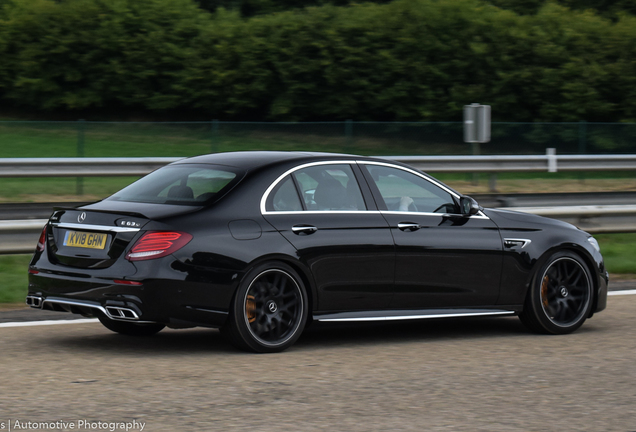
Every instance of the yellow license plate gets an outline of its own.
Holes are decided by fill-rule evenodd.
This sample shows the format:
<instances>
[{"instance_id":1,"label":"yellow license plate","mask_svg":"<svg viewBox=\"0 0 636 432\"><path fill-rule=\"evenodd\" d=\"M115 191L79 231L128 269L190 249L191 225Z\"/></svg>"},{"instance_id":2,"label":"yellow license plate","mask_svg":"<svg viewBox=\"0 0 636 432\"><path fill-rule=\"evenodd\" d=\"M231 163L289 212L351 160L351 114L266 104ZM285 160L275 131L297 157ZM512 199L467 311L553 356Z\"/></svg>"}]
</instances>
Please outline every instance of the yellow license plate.
<instances>
[{"instance_id":1,"label":"yellow license plate","mask_svg":"<svg viewBox=\"0 0 636 432\"><path fill-rule=\"evenodd\" d=\"M98 249L104 249L107 238L107 234L103 234L87 232L67 231L65 235L63 245L65 246Z\"/></svg>"}]
</instances>

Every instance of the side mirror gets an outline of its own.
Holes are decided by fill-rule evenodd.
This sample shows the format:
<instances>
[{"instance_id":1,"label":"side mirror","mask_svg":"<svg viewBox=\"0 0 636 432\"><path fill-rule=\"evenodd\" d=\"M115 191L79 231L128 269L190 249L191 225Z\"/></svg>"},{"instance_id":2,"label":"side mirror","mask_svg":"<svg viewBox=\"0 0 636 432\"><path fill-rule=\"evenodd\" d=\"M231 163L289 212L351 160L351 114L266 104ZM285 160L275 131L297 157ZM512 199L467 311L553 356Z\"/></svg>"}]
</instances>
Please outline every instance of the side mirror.
<instances>
[{"instance_id":1,"label":"side mirror","mask_svg":"<svg viewBox=\"0 0 636 432\"><path fill-rule=\"evenodd\" d=\"M482 209L477 202L477 201L472 198L468 196L462 196L460 199L460 207L461 211L464 216L468 216L476 214Z\"/></svg>"}]
</instances>

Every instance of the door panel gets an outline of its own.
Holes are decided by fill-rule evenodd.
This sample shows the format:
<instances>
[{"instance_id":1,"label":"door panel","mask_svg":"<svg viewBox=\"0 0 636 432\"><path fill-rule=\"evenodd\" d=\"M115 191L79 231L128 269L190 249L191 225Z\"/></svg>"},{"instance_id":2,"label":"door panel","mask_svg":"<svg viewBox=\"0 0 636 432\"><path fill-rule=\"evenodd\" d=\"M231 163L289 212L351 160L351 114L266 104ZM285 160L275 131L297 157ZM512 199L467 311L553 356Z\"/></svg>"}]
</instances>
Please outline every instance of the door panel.
<instances>
[{"instance_id":1,"label":"door panel","mask_svg":"<svg viewBox=\"0 0 636 432\"><path fill-rule=\"evenodd\" d=\"M298 258L312 271L318 292L319 304L313 309L323 311L336 311L382 309L388 308L392 294L395 255L393 241L386 222L378 212L334 213L330 212L318 213L299 213L293 214L281 214L271 213L264 216L297 250ZM312 233L301 232L297 228L304 228Z\"/></svg>"},{"instance_id":2,"label":"door panel","mask_svg":"<svg viewBox=\"0 0 636 432\"><path fill-rule=\"evenodd\" d=\"M370 201L370 192L356 165L347 163L326 164L318 163L298 170L283 179L272 190L266 201L266 211L263 216L297 249L298 257L312 272L317 290L318 303L313 309L320 311L350 311L388 308L392 294L395 254L393 240L387 222ZM367 210L372 205L373 210Z\"/></svg>"},{"instance_id":3,"label":"door panel","mask_svg":"<svg viewBox=\"0 0 636 432\"><path fill-rule=\"evenodd\" d=\"M502 243L498 230L490 219L409 214L384 213L391 227L396 246L396 260L395 293L391 307L398 309L406 308L459 307L492 305L496 304L499 294L502 260ZM398 224L415 223L421 227L415 230L398 228Z\"/></svg>"},{"instance_id":4,"label":"door panel","mask_svg":"<svg viewBox=\"0 0 636 432\"><path fill-rule=\"evenodd\" d=\"M461 216L456 194L442 184L413 170L380 163L360 164L377 203L390 226L396 248L396 267L394 295L391 307L395 309L480 306L496 304L499 294L503 252L501 239L497 226L484 215Z\"/></svg>"}]
</instances>

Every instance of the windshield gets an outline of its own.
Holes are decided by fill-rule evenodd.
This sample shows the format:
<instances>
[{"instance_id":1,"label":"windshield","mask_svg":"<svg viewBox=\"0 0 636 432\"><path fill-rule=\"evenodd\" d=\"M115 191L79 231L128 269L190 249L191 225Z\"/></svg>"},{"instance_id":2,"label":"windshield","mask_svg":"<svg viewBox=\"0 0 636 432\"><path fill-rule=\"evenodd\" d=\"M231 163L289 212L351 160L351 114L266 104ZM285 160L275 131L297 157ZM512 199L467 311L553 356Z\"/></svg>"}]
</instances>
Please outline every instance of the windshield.
<instances>
[{"instance_id":1,"label":"windshield","mask_svg":"<svg viewBox=\"0 0 636 432\"><path fill-rule=\"evenodd\" d=\"M241 172L230 167L196 164L178 164L164 167L151 173L106 199L109 200L135 202L186 205L201 205L211 203L215 201L240 180Z\"/></svg>"}]
</instances>

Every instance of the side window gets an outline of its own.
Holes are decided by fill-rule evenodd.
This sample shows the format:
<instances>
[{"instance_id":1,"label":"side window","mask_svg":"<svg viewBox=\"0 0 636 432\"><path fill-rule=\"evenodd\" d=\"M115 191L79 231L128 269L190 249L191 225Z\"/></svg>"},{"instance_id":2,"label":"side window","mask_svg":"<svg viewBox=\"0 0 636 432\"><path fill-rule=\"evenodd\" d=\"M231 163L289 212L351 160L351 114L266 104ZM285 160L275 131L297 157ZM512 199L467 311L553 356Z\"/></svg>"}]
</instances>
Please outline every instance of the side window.
<instances>
[{"instance_id":1,"label":"side window","mask_svg":"<svg viewBox=\"0 0 636 432\"><path fill-rule=\"evenodd\" d=\"M456 203L451 194L421 177L403 170L383 166L365 165L380 193L388 210L393 211L437 213L460 213Z\"/></svg>"},{"instance_id":2,"label":"side window","mask_svg":"<svg viewBox=\"0 0 636 432\"><path fill-rule=\"evenodd\" d=\"M268 198L266 205L267 211L303 211L302 205L293 181L289 175L285 179L278 183L278 185L273 189Z\"/></svg>"},{"instance_id":3,"label":"side window","mask_svg":"<svg viewBox=\"0 0 636 432\"><path fill-rule=\"evenodd\" d=\"M299 184L306 209L312 211L347 210L366 210L366 206L358 184L350 165L346 164L337 164L333 165L319 165L305 168L297 171L293 174Z\"/></svg>"}]
</instances>

